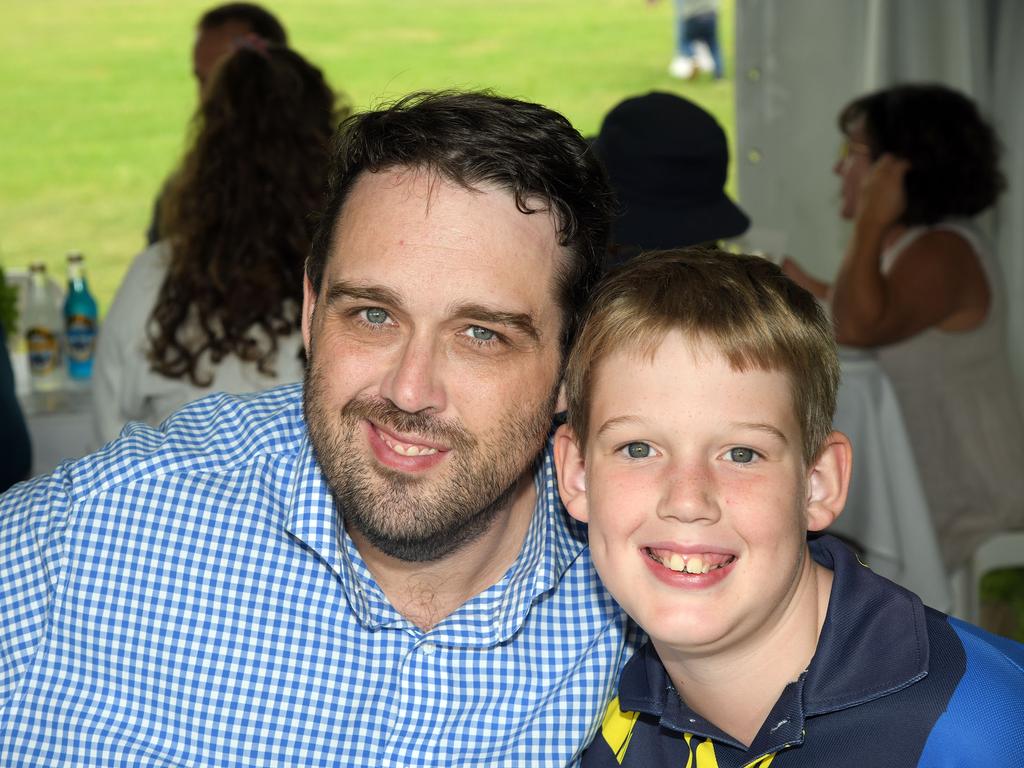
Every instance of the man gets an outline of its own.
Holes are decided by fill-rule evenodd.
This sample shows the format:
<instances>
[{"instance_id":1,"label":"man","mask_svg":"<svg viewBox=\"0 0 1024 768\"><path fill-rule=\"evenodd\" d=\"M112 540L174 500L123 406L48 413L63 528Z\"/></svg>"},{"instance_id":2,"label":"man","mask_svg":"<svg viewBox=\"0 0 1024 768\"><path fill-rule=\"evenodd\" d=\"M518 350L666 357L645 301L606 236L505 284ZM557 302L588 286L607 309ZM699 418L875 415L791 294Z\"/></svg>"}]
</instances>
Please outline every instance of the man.
<instances>
[{"instance_id":1,"label":"man","mask_svg":"<svg viewBox=\"0 0 1024 768\"><path fill-rule=\"evenodd\" d=\"M187 406L157 431L133 424L110 448L15 490L0 500L0 618L0 754L87 766L130 761L217 765L557 766L573 762L588 740L630 645L624 616L599 586L583 537L559 505L547 436L557 406L562 358L602 259L611 207L606 182L582 138L561 116L539 106L485 94L418 95L347 121L339 142L328 203L307 264L302 328L309 359L305 384L246 398L217 395Z\"/></svg>"},{"instance_id":2,"label":"man","mask_svg":"<svg viewBox=\"0 0 1024 768\"><path fill-rule=\"evenodd\" d=\"M218 5L205 12L198 22L192 53L193 73L196 79L200 95L215 66L227 55L234 50L238 40L249 36L264 43L272 43L283 46L287 46L287 33L280 21L271 13L257 4L241 2ZM152 245L161 238L160 223L160 209L167 184L166 180L154 203L152 217L146 233L147 245Z\"/></svg>"}]
</instances>

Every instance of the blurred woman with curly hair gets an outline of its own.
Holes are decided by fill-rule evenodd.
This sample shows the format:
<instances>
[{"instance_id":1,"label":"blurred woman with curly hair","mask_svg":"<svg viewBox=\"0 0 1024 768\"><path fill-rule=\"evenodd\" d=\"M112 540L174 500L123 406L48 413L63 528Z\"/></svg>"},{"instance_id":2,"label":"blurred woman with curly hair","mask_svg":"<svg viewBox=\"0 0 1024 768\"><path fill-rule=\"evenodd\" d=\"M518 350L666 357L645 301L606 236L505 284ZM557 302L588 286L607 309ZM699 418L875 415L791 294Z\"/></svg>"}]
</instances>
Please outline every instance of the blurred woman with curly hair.
<instances>
[{"instance_id":1,"label":"blurred woman with curly hair","mask_svg":"<svg viewBox=\"0 0 1024 768\"><path fill-rule=\"evenodd\" d=\"M164 238L135 258L108 312L99 338L93 387L97 432L102 442L115 438L127 420L140 420L155 425L186 402L214 391L241 393L302 380L303 366L300 326L303 266L310 242L314 215L321 209L330 140L339 118L334 95L320 71L295 52L249 35L236 40L236 50L216 67L193 121L192 144L168 188L161 219Z\"/></svg>"},{"instance_id":2,"label":"blurred woman with curly hair","mask_svg":"<svg viewBox=\"0 0 1024 768\"><path fill-rule=\"evenodd\" d=\"M1024 526L1024 427L1010 369L1005 328L1006 300L997 262L972 219L991 207L1004 187L997 136L969 98L943 85L902 85L856 98L840 112L838 123L844 139L834 171L841 179L841 216L853 221L853 230L833 286L810 277L792 260L782 264L787 274L821 298L830 300L837 339L842 344L871 349L895 386L946 562L950 569L962 565L980 543L995 531Z\"/></svg>"}]
</instances>

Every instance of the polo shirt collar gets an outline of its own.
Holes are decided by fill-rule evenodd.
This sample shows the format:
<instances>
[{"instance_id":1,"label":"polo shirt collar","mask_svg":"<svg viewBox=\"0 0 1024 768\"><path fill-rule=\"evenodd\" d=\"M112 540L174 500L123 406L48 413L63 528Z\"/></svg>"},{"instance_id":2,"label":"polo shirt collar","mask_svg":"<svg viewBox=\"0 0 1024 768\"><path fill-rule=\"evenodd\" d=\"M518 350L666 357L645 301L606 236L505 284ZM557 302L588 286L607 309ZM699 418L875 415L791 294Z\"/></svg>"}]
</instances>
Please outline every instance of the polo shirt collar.
<instances>
[{"instance_id":1,"label":"polo shirt collar","mask_svg":"<svg viewBox=\"0 0 1024 768\"><path fill-rule=\"evenodd\" d=\"M803 741L805 718L850 707L897 692L927 675L929 652L923 604L916 595L890 583L863 566L846 546L832 536L823 536L809 543L813 559L834 571L830 601L815 655L800 678L786 687L748 751L751 757L766 754ZM722 742L739 749L748 749L689 708L679 697L652 644L647 644L625 665L620 683L620 709L656 716L666 728Z\"/></svg>"},{"instance_id":2,"label":"polo shirt collar","mask_svg":"<svg viewBox=\"0 0 1024 768\"><path fill-rule=\"evenodd\" d=\"M558 499L551 439L535 465L534 480L537 498L533 517L527 531L520 554L500 581L469 601L427 633L433 642L468 647L486 647L508 640L521 629L534 602L556 587L565 572L586 546L586 527L571 519ZM294 479L287 502L286 529L328 567L340 581L350 606L362 626L369 630L396 628L418 635L424 634L394 609L376 583L343 525L308 438L304 434L297 455Z\"/></svg>"}]
</instances>

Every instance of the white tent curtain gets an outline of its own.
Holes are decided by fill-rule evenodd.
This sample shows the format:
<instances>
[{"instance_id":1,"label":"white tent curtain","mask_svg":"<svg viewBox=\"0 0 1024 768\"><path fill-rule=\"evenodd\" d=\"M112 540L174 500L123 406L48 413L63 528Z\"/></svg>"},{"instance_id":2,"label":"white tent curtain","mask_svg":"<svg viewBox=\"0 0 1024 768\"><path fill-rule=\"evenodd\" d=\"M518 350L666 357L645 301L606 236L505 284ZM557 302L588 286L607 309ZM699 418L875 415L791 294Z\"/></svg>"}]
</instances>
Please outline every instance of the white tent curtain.
<instances>
[{"instance_id":1,"label":"white tent curtain","mask_svg":"<svg viewBox=\"0 0 1024 768\"><path fill-rule=\"evenodd\" d=\"M842 106L857 95L896 83L916 81L943 82L972 96L992 121L1004 143L1003 167L1009 187L985 225L1002 265L1010 307L1010 350L1018 385L1024 401L1024 150L1019 146L1024 137L1024 6L1020 0L736 0L736 73L737 157L740 201L754 222L743 245L774 254L789 253L820 277L831 279L839 264L849 229L838 217L838 181L831 173L839 141L836 116Z\"/></svg>"}]
</instances>

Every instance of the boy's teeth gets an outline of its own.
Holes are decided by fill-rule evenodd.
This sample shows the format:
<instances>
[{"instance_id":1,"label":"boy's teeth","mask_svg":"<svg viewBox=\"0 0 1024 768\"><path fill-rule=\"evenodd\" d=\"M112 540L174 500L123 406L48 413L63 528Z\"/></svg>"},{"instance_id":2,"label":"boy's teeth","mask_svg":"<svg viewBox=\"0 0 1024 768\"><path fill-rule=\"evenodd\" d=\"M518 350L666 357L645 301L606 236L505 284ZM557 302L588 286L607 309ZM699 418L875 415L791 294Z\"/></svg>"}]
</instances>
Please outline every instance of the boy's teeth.
<instances>
[{"instance_id":1,"label":"boy's teeth","mask_svg":"<svg viewBox=\"0 0 1024 768\"><path fill-rule=\"evenodd\" d=\"M712 570L723 566L732 561L733 557L717 555L711 555L706 558L699 555L690 555L684 556L676 552L670 552L649 550L654 559L675 572L692 574L707 574Z\"/></svg>"}]
</instances>

